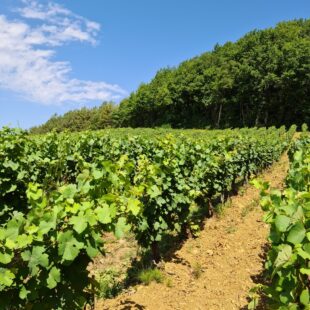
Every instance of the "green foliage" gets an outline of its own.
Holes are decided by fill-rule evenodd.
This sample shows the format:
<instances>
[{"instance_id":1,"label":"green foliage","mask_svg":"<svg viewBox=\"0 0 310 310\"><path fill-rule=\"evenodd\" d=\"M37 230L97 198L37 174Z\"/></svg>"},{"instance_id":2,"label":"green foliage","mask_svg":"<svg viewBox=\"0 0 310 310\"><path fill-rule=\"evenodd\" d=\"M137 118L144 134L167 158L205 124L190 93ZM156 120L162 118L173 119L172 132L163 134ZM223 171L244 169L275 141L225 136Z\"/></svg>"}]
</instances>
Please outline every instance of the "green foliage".
<instances>
[{"instance_id":1,"label":"green foliage","mask_svg":"<svg viewBox=\"0 0 310 310\"><path fill-rule=\"evenodd\" d=\"M34 127L30 129L31 133L36 134L41 134L50 132L54 130L57 132L61 132L66 130L70 131L95 130L107 128L115 126L117 122L117 116L116 114L117 108L114 103L105 102L98 107L90 108L83 108L79 110L73 110L66 113L62 116L53 115L46 123L40 126Z\"/></svg>"},{"instance_id":2,"label":"green foliage","mask_svg":"<svg viewBox=\"0 0 310 310\"><path fill-rule=\"evenodd\" d=\"M290 126L295 123L300 128L303 123L310 124L309 92L310 76L310 19L300 19L277 24L276 27L263 30L253 30L234 43L228 42L221 46L217 44L213 50L183 62L178 67L161 69L150 83L144 84L117 105L105 102L98 108L74 110L60 116L54 115L43 125L30 129L31 133L40 134L55 131L60 132L65 130L72 131L92 130L113 127L151 127L174 128L232 128L270 126Z\"/></svg>"},{"instance_id":3,"label":"green foliage","mask_svg":"<svg viewBox=\"0 0 310 310\"><path fill-rule=\"evenodd\" d=\"M112 298L114 297L121 291L122 287L121 282L119 279L119 272L116 272L118 271L111 269L109 269L97 275L97 280L99 288L97 294L99 298L104 298L104 299L108 298Z\"/></svg>"},{"instance_id":4,"label":"green foliage","mask_svg":"<svg viewBox=\"0 0 310 310\"><path fill-rule=\"evenodd\" d=\"M164 279L164 277L162 273L159 269L147 269L139 272L138 276L138 280L143 283L143 284L148 285L152 282L162 283Z\"/></svg>"},{"instance_id":5,"label":"green foliage","mask_svg":"<svg viewBox=\"0 0 310 310\"><path fill-rule=\"evenodd\" d=\"M310 139L309 135L305 135L300 140L295 142L289 153L291 161L290 168L286 182L286 187L283 191L275 190L270 190L268 184L262 184L259 186L262 190L261 195L261 205L266 212L265 216L265 220L271 227L269 238L272 246L268 254L266 267L271 284L263 288L264 294L271 299L277 309L308 309L310 304L309 293L309 283L310 267L309 263L310 255L310 171L309 167L310 159Z\"/></svg>"},{"instance_id":6,"label":"green foliage","mask_svg":"<svg viewBox=\"0 0 310 310\"><path fill-rule=\"evenodd\" d=\"M212 51L184 62L175 68L161 69L150 83L142 85L126 99L122 101L118 112L119 126L144 127L160 126L169 124L174 128L221 128L263 126L276 126L296 124L300 127L304 123L310 124L309 92L310 48L310 19L305 19L279 23L276 27L260 31L256 30L252 31L234 43L228 42L222 46L216 45Z\"/></svg>"},{"instance_id":7,"label":"green foliage","mask_svg":"<svg viewBox=\"0 0 310 310\"><path fill-rule=\"evenodd\" d=\"M303 125L302 123L302 129L301 127L302 131L303 132L307 132L309 128L308 129L308 125L304 123Z\"/></svg>"},{"instance_id":8,"label":"green foliage","mask_svg":"<svg viewBox=\"0 0 310 310\"><path fill-rule=\"evenodd\" d=\"M141 246L154 248L166 234L180 234L183 227L197 227L193 210L193 202L197 209L206 207L198 202L229 192L236 178L246 178L275 162L288 145L295 130L293 126L287 133L284 128L224 130L207 131L203 130L181 131L159 129L155 130L110 130L72 134L64 133L60 134L52 133L45 136L29 136L23 132L6 128L0 131L0 174L0 195L1 203L0 232L0 309L79 309L91 302L99 283L89 277L87 266L98 253L104 251L103 232L112 232L120 238L130 229ZM297 222L289 238L292 245L298 242L305 234L303 227ZM281 228L286 225L281 219ZM303 184L298 178L299 187Z\"/></svg>"}]
</instances>

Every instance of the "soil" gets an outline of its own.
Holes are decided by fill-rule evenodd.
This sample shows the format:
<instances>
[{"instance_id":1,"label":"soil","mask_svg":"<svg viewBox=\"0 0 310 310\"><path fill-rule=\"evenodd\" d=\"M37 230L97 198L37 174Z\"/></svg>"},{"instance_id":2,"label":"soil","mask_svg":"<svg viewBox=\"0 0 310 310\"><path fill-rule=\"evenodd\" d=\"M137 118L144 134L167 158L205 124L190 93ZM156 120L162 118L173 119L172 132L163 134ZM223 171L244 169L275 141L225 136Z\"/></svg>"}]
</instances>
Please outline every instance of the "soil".
<instances>
[{"instance_id":1,"label":"soil","mask_svg":"<svg viewBox=\"0 0 310 310\"><path fill-rule=\"evenodd\" d=\"M269 228L262 220L263 212L259 205L259 192L251 185L246 185L239 190L239 194L232 197L228 205L221 214L205 220L205 225L198 238L194 239L188 239L182 246L169 260L163 263L163 273L166 280L162 283L152 283L147 286L141 285L135 286L128 291L123 293L114 299L97 301L96 310L119 309L177 310L193 309L224 310L247 309L249 289L254 286L263 270L264 255L266 251ZM264 172L260 177L270 182L272 187L282 188L288 167L288 159L285 153L278 162Z\"/></svg>"}]
</instances>

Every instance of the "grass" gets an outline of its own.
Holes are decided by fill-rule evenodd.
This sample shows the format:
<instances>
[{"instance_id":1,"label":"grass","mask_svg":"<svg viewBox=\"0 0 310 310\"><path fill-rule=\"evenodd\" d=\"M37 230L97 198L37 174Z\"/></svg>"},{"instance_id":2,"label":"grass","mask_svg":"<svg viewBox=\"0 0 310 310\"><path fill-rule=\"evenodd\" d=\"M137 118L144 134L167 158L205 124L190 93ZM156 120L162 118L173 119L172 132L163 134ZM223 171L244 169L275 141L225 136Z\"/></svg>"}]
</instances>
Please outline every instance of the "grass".
<instances>
[{"instance_id":1,"label":"grass","mask_svg":"<svg viewBox=\"0 0 310 310\"><path fill-rule=\"evenodd\" d=\"M192 266L192 273L195 279L199 279L201 276L203 272L203 269L201 264L197 262Z\"/></svg>"},{"instance_id":2,"label":"grass","mask_svg":"<svg viewBox=\"0 0 310 310\"><path fill-rule=\"evenodd\" d=\"M232 207L232 202L231 198L228 198L226 202L222 203L218 203L215 208L216 215L219 217L220 217L224 216L225 212L226 209Z\"/></svg>"},{"instance_id":3,"label":"grass","mask_svg":"<svg viewBox=\"0 0 310 310\"><path fill-rule=\"evenodd\" d=\"M140 271L138 275L138 278L140 282L146 285L149 285L151 282L162 283L164 279L164 277L162 273L159 269L146 269L141 271Z\"/></svg>"},{"instance_id":4,"label":"grass","mask_svg":"<svg viewBox=\"0 0 310 310\"><path fill-rule=\"evenodd\" d=\"M244 187L243 187L239 189L238 193L241 197L242 196L244 195L246 191Z\"/></svg>"},{"instance_id":5,"label":"grass","mask_svg":"<svg viewBox=\"0 0 310 310\"><path fill-rule=\"evenodd\" d=\"M237 231L237 227L234 225L230 225L227 229L226 227L226 232L229 234L233 233Z\"/></svg>"},{"instance_id":6,"label":"grass","mask_svg":"<svg viewBox=\"0 0 310 310\"><path fill-rule=\"evenodd\" d=\"M172 288L174 286L173 283L172 279L171 278L167 278L165 282L165 283L168 288Z\"/></svg>"},{"instance_id":7,"label":"grass","mask_svg":"<svg viewBox=\"0 0 310 310\"><path fill-rule=\"evenodd\" d=\"M119 294L123 288L121 283L119 279L120 273L116 270L112 269L108 269L103 272L99 273L96 278L99 284L99 288L97 294L98 297L103 299L112 298Z\"/></svg>"},{"instance_id":8,"label":"grass","mask_svg":"<svg viewBox=\"0 0 310 310\"><path fill-rule=\"evenodd\" d=\"M259 204L259 199L257 198L258 199L253 199L252 202L251 202L245 207L243 209L241 213L241 216L244 217L246 216L256 208Z\"/></svg>"}]
</instances>

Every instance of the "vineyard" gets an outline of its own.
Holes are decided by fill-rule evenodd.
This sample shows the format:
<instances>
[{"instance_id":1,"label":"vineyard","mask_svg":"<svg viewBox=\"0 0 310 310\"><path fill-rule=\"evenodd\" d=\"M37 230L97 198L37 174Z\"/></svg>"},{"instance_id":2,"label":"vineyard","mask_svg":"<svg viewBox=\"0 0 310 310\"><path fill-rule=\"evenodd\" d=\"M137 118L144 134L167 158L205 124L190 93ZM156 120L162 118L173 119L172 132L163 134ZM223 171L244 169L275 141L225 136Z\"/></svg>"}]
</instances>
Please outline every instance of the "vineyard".
<instances>
[{"instance_id":1,"label":"vineyard","mask_svg":"<svg viewBox=\"0 0 310 310\"><path fill-rule=\"evenodd\" d=\"M310 304L309 287L310 265L309 266L310 252L310 167L310 137L306 133L301 139L295 142L289 151L290 167L286 181L286 188L282 191L275 189L271 189L268 183L260 183L256 184L261 190L261 205L266 214L264 219L271 227L269 239L271 243L271 248L268 253L266 264L269 280L267 285L255 287L254 290L261 290L263 294L270 298L274 309L288 309L284 306L290 305L289 309L309 309ZM258 301L253 300L253 304Z\"/></svg>"},{"instance_id":2,"label":"vineyard","mask_svg":"<svg viewBox=\"0 0 310 310\"><path fill-rule=\"evenodd\" d=\"M239 184L246 183L254 176L275 162L290 145L296 129L293 125L287 132L285 128L218 130L211 130L118 129L93 132L50 134L39 136L30 136L21 130L5 128L0 132L0 226L0 309L82 309L87 304L92 305L97 286L95 279L90 276L86 266L100 253L104 253L105 246L104 233L113 233L118 239L128 232L132 233L140 246L151 249L154 264L160 260L159 246L164 236L171 234L183 234L189 231L195 234L199 228L198 214L212 215L215 201L224 202L232 193L236 193ZM262 205L267 210L266 221L272 225L271 235L272 247L268 255L267 268L272 280L272 288L258 288L284 306L290 303L305 306L309 305L309 289L306 284L309 273L309 205L309 139L305 136L290 149L291 167L287 180L287 188L284 194L278 191L269 192L266 184L262 183ZM282 283L290 283L281 292Z\"/></svg>"}]
</instances>

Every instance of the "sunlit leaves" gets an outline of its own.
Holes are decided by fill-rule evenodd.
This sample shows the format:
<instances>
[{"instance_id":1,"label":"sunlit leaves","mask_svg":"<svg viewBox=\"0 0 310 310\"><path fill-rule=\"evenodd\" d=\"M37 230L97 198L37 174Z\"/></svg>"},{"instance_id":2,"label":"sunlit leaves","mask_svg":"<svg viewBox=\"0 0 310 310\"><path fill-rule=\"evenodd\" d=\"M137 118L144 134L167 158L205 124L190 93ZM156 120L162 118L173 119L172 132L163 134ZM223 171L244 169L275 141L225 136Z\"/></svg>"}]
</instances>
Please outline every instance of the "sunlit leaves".
<instances>
[{"instance_id":1,"label":"sunlit leaves","mask_svg":"<svg viewBox=\"0 0 310 310\"><path fill-rule=\"evenodd\" d=\"M282 192L268 191L268 186L262 189L262 206L264 210L268 212L264 219L271 225L270 238L272 242L268 257L266 264L267 270L271 279L271 283L269 287L265 288L265 294L273 299L277 304L278 308L290 308L300 309L304 306L309 306L309 291L308 284L310 272L309 266L310 254L310 231L309 222L310 214L309 210L310 202L309 188L310 174L309 166L310 158L310 136L304 135L301 139L295 142L289 152L289 156L291 161L290 167L286 181L286 187Z\"/></svg>"},{"instance_id":2,"label":"sunlit leaves","mask_svg":"<svg viewBox=\"0 0 310 310\"><path fill-rule=\"evenodd\" d=\"M56 287L58 282L60 282L61 277L60 270L53 266L49 272L49 274L47 280L47 287L50 289L52 289Z\"/></svg>"},{"instance_id":3,"label":"sunlit leaves","mask_svg":"<svg viewBox=\"0 0 310 310\"><path fill-rule=\"evenodd\" d=\"M299 222L293 226L289 232L288 236L287 237L287 241L293 244L297 244L302 242L305 236L306 232L306 231L303 224L300 222Z\"/></svg>"},{"instance_id":4,"label":"sunlit leaves","mask_svg":"<svg viewBox=\"0 0 310 310\"><path fill-rule=\"evenodd\" d=\"M78 233L80 234L86 229L88 225L87 220L84 216L85 215L81 212L78 216L74 216L70 219L69 223L72 225L73 225L73 229Z\"/></svg>"},{"instance_id":5,"label":"sunlit leaves","mask_svg":"<svg viewBox=\"0 0 310 310\"><path fill-rule=\"evenodd\" d=\"M66 199L72 199L77 191L76 185L72 184L68 184L70 185L66 185L60 188L60 193L61 193L63 198Z\"/></svg>"},{"instance_id":6,"label":"sunlit leaves","mask_svg":"<svg viewBox=\"0 0 310 310\"><path fill-rule=\"evenodd\" d=\"M84 244L81 242L77 241L72 231L67 231L65 232L61 232L58 236L57 240L59 244L58 247L58 254L62 256L62 260L63 262L68 261L73 261L78 255L81 249L84 248Z\"/></svg>"},{"instance_id":7,"label":"sunlit leaves","mask_svg":"<svg viewBox=\"0 0 310 310\"><path fill-rule=\"evenodd\" d=\"M242 178L268 165L279 156L286 144L285 129L261 129L227 130L220 133L211 131L194 131L174 133L148 130L140 130L138 136L129 136L120 130L112 133L90 132L71 135L67 133L59 135L52 133L45 136L27 138L19 151L25 161L9 159L18 165L6 164L9 173L17 172L11 179L7 176L7 185L0 177L0 188L24 203L22 208L11 204L11 198L6 200L0 216L4 223L0 228L0 261L3 280L0 284L0 300L4 295L14 307L26 309L32 307L33 302L44 303L47 295L55 303L60 302L59 309L83 307L89 298L87 265L104 249L104 232L114 233L117 238L122 238L131 232L141 246L148 247L154 242L160 242L166 233L180 233L186 224L194 230L199 228L195 215L201 208L196 199L210 198L230 190L234 177ZM303 221L304 213L297 208L291 207L291 214L280 214L277 224L279 230L290 230L299 221ZM307 258L308 249L305 245L292 254L287 263L296 257ZM266 207L279 202L282 194L275 192L272 199L268 199ZM84 270L82 278L76 278L75 273ZM70 288L70 294L63 294L64 288ZM14 299L9 296L20 296Z\"/></svg>"},{"instance_id":8,"label":"sunlit leaves","mask_svg":"<svg viewBox=\"0 0 310 310\"><path fill-rule=\"evenodd\" d=\"M129 199L128 202L128 209L132 214L136 216L140 212L141 204L139 200L135 199Z\"/></svg>"},{"instance_id":9,"label":"sunlit leaves","mask_svg":"<svg viewBox=\"0 0 310 310\"><path fill-rule=\"evenodd\" d=\"M9 269L4 268L0 268L0 291L1 291L3 287L8 287L12 285L14 280L15 276Z\"/></svg>"},{"instance_id":10,"label":"sunlit leaves","mask_svg":"<svg viewBox=\"0 0 310 310\"><path fill-rule=\"evenodd\" d=\"M106 224L111 223L111 218L110 209L108 204L104 204L98 207L97 207L95 211L98 217L99 222L103 223L101 224Z\"/></svg>"}]
</instances>

